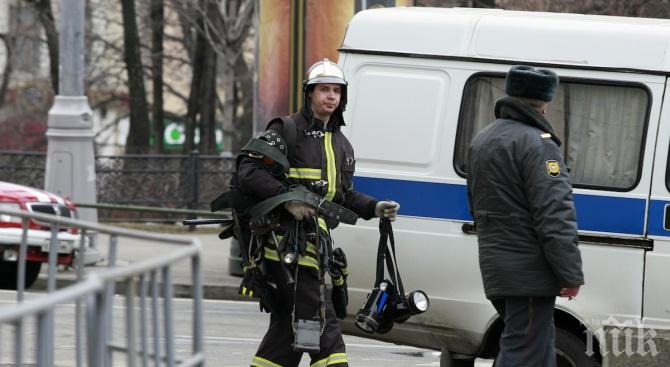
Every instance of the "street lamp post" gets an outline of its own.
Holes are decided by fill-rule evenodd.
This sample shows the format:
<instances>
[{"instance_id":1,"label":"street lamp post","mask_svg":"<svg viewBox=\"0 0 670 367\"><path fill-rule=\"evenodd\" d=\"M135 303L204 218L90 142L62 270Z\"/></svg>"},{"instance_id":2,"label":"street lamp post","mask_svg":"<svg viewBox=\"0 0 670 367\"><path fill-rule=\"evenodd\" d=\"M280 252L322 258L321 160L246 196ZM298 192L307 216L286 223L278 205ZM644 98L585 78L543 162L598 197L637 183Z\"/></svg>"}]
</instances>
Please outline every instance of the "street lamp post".
<instances>
[{"instance_id":1,"label":"street lamp post","mask_svg":"<svg viewBox=\"0 0 670 367\"><path fill-rule=\"evenodd\" d=\"M84 92L84 0L60 0L59 64L60 72L59 90L49 114L46 134L48 142L48 148L45 177L45 190L70 198L74 202L96 203L96 183L95 162L93 145L94 135L92 128L92 111ZM93 208L83 208L78 210L80 219L97 222L97 210Z\"/></svg>"}]
</instances>

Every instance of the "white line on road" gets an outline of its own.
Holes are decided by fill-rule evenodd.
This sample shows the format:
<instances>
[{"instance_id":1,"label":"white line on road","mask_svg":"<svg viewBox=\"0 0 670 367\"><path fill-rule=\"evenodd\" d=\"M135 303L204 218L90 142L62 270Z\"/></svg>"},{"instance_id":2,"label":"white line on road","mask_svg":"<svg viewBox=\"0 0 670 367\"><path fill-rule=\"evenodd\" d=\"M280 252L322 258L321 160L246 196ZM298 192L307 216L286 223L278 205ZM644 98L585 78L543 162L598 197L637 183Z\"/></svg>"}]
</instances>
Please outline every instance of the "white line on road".
<instances>
[{"instance_id":1,"label":"white line on road","mask_svg":"<svg viewBox=\"0 0 670 367\"><path fill-rule=\"evenodd\" d=\"M377 344L357 343L346 343L347 347L369 348L384 349L392 349L415 350L421 350L421 349L409 346L393 345L381 345ZM225 337L205 336L204 339L208 341L218 341L241 342L249 342L260 343L262 339L256 338ZM176 335L174 338L191 340L192 336Z\"/></svg>"}]
</instances>

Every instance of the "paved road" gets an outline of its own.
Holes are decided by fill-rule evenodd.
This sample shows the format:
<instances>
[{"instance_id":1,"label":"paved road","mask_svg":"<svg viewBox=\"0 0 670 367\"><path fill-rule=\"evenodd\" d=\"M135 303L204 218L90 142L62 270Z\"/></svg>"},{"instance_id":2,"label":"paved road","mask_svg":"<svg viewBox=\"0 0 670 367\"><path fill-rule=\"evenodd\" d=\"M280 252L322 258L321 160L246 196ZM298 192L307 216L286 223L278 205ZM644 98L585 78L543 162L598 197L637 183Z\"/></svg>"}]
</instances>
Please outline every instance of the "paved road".
<instances>
[{"instance_id":1,"label":"paved road","mask_svg":"<svg viewBox=\"0 0 670 367\"><path fill-rule=\"evenodd\" d=\"M247 366L257 347L267 327L268 315L259 312L256 304L247 302L211 300L206 300L203 305L205 321L204 337L207 366ZM350 364L354 366L381 367L439 366L439 352L392 344L351 336L345 336ZM57 308L55 320L55 331L56 345L54 355L56 367L75 366L74 321L74 305L64 305ZM174 301L175 313L175 344L177 356L189 355L192 342L190 338L191 318L190 320L191 301L186 299L178 299ZM123 309L123 297L117 297L115 306L114 343L125 345L122 313ZM0 335L0 365L11 362L3 351L12 350L11 328L3 328ZM35 327L32 319L26 327L26 363L33 363ZM0 306L6 306L14 303L15 293L7 291L0 291ZM127 366L125 355L117 354L114 359L114 366ZM306 355L299 366L309 366L309 359ZM40 293L29 293L27 298L39 297ZM491 366L486 362L480 362L477 367Z\"/></svg>"},{"instance_id":2,"label":"paved road","mask_svg":"<svg viewBox=\"0 0 670 367\"><path fill-rule=\"evenodd\" d=\"M201 241L202 247L203 280L205 297L209 299L204 303L205 337L208 366L246 366L257 347L267 327L268 315L259 313L256 303L238 302L229 301L240 298L237 291L241 278L228 275L228 262L230 241L222 241L211 231L207 233L195 232L182 234L178 236L194 237ZM439 352L389 344L356 337L345 336L352 366L382 366L386 367L403 366L439 366ZM57 325L58 351L56 361L59 366L71 366L74 359L73 350L73 306L62 306L58 311ZM131 262L149 258L155 254L171 250L170 246L165 244L121 238L118 245L118 265L122 266ZM176 294L188 295L190 286L190 261L183 261L174 268L173 273ZM190 326L189 312L178 312L177 346L178 352L188 350L192 342L187 337ZM75 281L74 272L69 270L58 272L59 287L65 286ZM97 244L105 260L107 256L109 237L101 235ZM43 273L33 289L37 291L45 288L46 266L43 266ZM95 266L86 267L87 272L102 270L106 267L107 262L103 261ZM186 311L190 308L189 300L176 300L175 305ZM115 342L123 342L121 328L115 332ZM491 361L478 361L477 367L491 366ZM0 299L7 303L12 297L2 293ZM7 351L6 343L0 334L0 347ZM114 325L119 329L124 323L120 318ZM124 366L126 362L115 360L115 365ZM309 366L308 359L305 357L301 366ZM34 327L26 328L34 333ZM121 302L118 310L122 309Z\"/></svg>"},{"instance_id":3,"label":"paved road","mask_svg":"<svg viewBox=\"0 0 670 367\"><path fill-rule=\"evenodd\" d=\"M206 300L203 305L205 322L204 337L207 366L247 366L267 328L268 314L258 312L258 305L248 302ZM379 342L356 337L345 336L350 360L352 366L387 367L416 366L439 366L439 352ZM57 341L54 351L55 366L75 366L74 305L64 305L57 308L55 320L55 337ZM177 299L174 304L175 310L175 344L177 356L185 356L190 352L191 302L186 299ZM123 330L123 297L117 297L115 307L114 342L123 345L127 342ZM25 362L29 364L33 363L35 328L33 319L25 326L26 348ZM11 328L3 328L0 337L0 351L8 351L13 349ZM5 306L14 303L15 293L7 291L0 291L0 305ZM114 360L114 366L127 366L124 355L117 354ZM0 357L0 363L11 363L6 354ZM306 355L300 366L309 366L309 359ZM27 298L41 296L37 293L30 293Z\"/></svg>"}]
</instances>

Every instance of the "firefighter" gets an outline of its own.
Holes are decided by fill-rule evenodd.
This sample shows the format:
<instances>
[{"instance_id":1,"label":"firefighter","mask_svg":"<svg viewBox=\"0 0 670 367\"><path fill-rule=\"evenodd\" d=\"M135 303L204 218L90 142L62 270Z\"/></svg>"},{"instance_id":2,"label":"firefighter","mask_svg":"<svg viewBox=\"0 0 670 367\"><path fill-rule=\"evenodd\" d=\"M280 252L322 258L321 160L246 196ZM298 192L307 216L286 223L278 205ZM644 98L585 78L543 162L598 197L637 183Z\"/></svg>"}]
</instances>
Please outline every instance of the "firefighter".
<instances>
[{"instance_id":1,"label":"firefighter","mask_svg":"<svg viewBox=\"0 0 670 367\"><path fill-rule=\"evenodd\" d=\"M273 231L263 239L263 268L274 297L261 297L261 307L271 312L269 328L250 365L265 367L298 366L303 353L308 352L311 358L311 366L348 366L345 347L337 319L346 317L346 287L343 283L347 276L346 260L339 249L332 249L331 231L338 223L317 214L316 208L300 201L286 201L282 205L278 219L280 229ZM375 217L384 217L394 220L400 205L392 201L379 201L365 194L354 191L352 183L355 167L354 149L340 129L344 124L343 113L347 98L347 83L341 69L326 58L310 66L303 84L304 104L300 111L287 117L273 119L268 124L266 133L281 135L288 148L289 170L285 178L275 176L259 156L248 156L241 160L238 169L239 188L244 194L259 200L265 200L287 192L296 185L300 185L330 202L341 205L366 220ZM278 251L278 247L287 247L286 242L297 243L300 248L297 259L289 258L290 252ZM332 292L326 292L325 281L326 272L330 274L333 283ZM294 138L294 147L289 143ZM288 118L292 123L284 123Z\"/></svg>"}]
</instances>

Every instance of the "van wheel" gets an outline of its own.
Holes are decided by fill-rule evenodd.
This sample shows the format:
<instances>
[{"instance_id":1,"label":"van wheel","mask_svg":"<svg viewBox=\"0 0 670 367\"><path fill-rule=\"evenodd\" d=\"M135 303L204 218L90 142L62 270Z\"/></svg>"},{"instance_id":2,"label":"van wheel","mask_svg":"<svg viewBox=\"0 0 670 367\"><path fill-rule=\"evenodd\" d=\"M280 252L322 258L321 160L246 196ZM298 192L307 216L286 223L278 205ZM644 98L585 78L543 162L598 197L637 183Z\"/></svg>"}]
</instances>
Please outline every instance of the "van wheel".
<instances>
[{"instance_id":1,"label":"van wheel","mask_svg":"<svg viewBox=\"0 0 670 367\"><path fill-rule=\"evenodd\" d=\"M17 290L17 262L12 262L1 260L0 263L0 289ZM42 263L40 262L27 261L26 264L25 285L25 289L29 288L34 284L38 277Z\"/></svg>"},{"instance_id":2,"label":"van wheel","mask_svg":"<svg viewBox=\"0 0 670 367\"><path fill-rule=\"evenodd\" d=\"M583 341L577 336L564 329L556 328L556 349L557 367L599 367L600 365L597 360L589 356L585 353L586 347Z\"/></svg>"},{"instance_id":3,"label":"van wheel","mask_svg":"<svg viewBox=\"0 0 670 367\"><path fill-rule=\"evenodd\" d=\"M475 365L475 360L473 359L454 359L451 366L454 367L474 367Z\"/></svg>"},{"instance_id":4,"label":"van wheel","mask_svg":"<svg viewBox=\"0 0 670 367\"><path fill-rule=\"evenodd\" d=\"M455 356L449 352L445 349L443 349L440 359L440 367L474 367L475 362L475 358L469 358L466 356L460 356L462 355Z\"/></svg>"}]
</instances>

